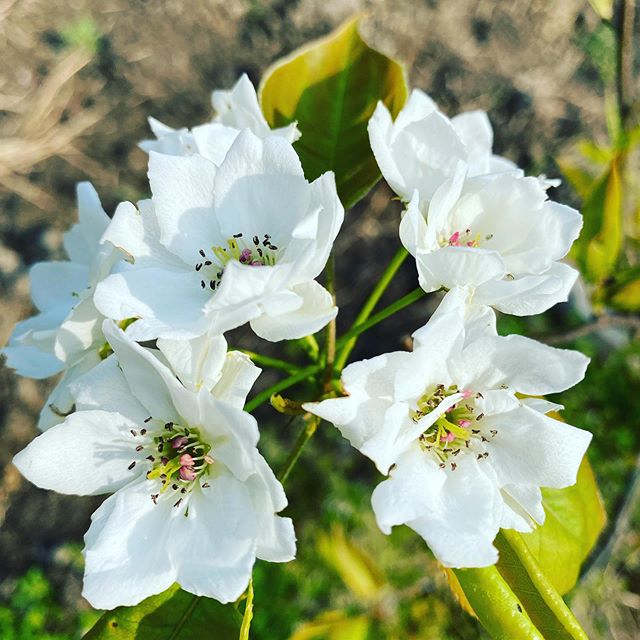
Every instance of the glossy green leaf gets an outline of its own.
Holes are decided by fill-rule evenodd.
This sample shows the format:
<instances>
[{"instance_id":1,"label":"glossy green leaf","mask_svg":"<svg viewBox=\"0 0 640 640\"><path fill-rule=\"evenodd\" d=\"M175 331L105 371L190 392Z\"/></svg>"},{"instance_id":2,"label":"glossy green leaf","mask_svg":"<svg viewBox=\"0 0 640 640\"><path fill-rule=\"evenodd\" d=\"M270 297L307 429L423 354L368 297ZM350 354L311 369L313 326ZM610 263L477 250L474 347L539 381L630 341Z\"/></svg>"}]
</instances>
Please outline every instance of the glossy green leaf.
<instances>
[{"instance_id":1,"label":"glossy green leaf","mask_svg":"<svg viewBox=\"0 0 640 640\"><path fill-rule=\"evenodd\" d=\"M105 613L85 636L83 640L183 640L202 637L203 630L210 630L211 636L219 640L238 640L242 618L233 605L223 605L212 599L194 596L180 589L177 584L163 593L146 599L134 607L121 607Z\"/></svg>"},{"instance_id":2,"label":"glossy green leaf","mask_svg":"<svg viewBox=\"0 0 640 640\"><path fill-rule=\"evenodd\" d=\"M294 145L300 157L307 179L312 180L328 170L334 171L339 195L346 208L350 207L367 193L381 177L369 144L367 124L378 102L383 101L394 117L404 104L408 93L404 70L401 65L368 46L358 33L358 19L352 19L333 33L296 51L273 66L264 76L260 91L260 98L264 114L271 127L280 127L297 120L302 136Z\"/></svg>"},{"instance_id":3,"label":"glossy green leaf","mask_svg":"<svg viewBox=\"0 0 640 640\"><path fill-rule=\"evenodd\" d=\"M528 534L523 534L522 538L536 560L539 566L560 594L565 594L575 586L582 564L595 544L606 522L606 514L593 472L586 457L580 468L576 484L564 489L543 489L543 499L546 516L545 523Z\"/></svg>"}]
</instances>

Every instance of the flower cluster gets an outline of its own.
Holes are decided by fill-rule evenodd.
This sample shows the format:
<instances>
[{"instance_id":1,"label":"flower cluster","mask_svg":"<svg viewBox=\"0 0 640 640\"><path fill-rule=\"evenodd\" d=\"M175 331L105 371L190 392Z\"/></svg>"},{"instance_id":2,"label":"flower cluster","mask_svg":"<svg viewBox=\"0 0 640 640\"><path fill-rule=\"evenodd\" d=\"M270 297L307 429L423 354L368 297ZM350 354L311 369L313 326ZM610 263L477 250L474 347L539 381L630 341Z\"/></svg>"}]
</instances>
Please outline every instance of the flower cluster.
<instances>
[{"instance_id":1,"label":"flower cluster","mask_svg":"<svg viewBox=\"0 0 640 640\"><path fill-rule=\"evenodd\" d=\"M68 261L36 264L31 271L31 291L39 315L18 324L3 354L20 375L42 378L63 372L40 417L41 434L13 459L21 473L39 487L76 495L111 494L94 514L85 538L84 596L98 609L134 604L177 583L190 592L230 603L246 590L256 558L282 563L296 556L292 521L277 514L288 505L283 488L257 449L259 431L255 418L244 410L245 400L260 371L245 354L228 350L223 333L248 323L257 335L272 342L314 335L337 316L333 295L316 281L324 269L345 215L331 171L309 183L292 144L301 135L295 124L271 131L263 116L253 87L244 75L231 91L214 91L215 120L191 129L174 130L151 119L155 140L140 143L149 154L150 199L120 205L109 219L91 185L78 186L79 223L64 237ZM395 122L381 103L369 123L371 146L385 178L407 205L400 226L400 240L414 257L420 284L426 291L448 291L436 313L414 335L414 351L390 353L347 366L341 380L347 395L305 403L305 410L331 422L388 477L374 490L372 504L382 531L404 522L417 531L445 565L488 566L498 558L492 542L500 526L525 531L545 519L540 488L572 485L591 435L545 415L559 406L533 396L564 390L582 379L588 360L579 353L554 349L518 336L498 337L494 310L522 315L538 313L566 298L577 273L560 261L579 232L582 218L576 211L547 200L548 180L526 176L508 160L492 155L492 131L485 113L473 112L448 119L425 94L415 91Z\"/></svg>"}]
</instances>

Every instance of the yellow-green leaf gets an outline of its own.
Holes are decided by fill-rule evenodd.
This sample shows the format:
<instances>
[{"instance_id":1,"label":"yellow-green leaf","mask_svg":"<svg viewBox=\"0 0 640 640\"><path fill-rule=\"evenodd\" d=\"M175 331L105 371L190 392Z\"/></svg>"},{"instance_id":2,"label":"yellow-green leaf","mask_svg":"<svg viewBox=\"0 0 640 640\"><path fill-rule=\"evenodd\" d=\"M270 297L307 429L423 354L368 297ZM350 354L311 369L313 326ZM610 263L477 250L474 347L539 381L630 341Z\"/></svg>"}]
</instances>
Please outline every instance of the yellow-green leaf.
<instances>
[{"instance_id":1,"label":"yellow-green leaf","mask_svg":"<svg viewBox=\"0 0 640 640\"><path fill-rule=\"evenodd\" d=\"M289 639L292 640L364 640L368 637L369 627L369 619L363 615L350 617L345 611L329 611L321 614L313 620L300 625Z\"/></svg>"},{"instance_id":2,"label":"yellow-green leaf","mask_svg":"<svg viewBox=\"0 0 640 640\"><path fill-rule=\"evenodd\" d=\"M625 311L632 311L636 312L640 310L640 279L636 279L619 288L610 300L611 305L617 309Z\"/></svg>"},{"instance_id":3,"label":"yellow-green leaf","mask_svg":"<svg viewBox=\"0 0 640 640\"><path fill-rule=\"evenodd\" d=\"M369 144L367 124L378 102L382 101L395 117L406 100L408 91L403 66L368 46L359 35L357 18L349 21L333 33L294 52L271 67L264 76L260 89L260 100L265 117L272 127L280 127L297 120L302 136L295 144L308 180L313 180L326 171L334 170L339 195L345 207L350 207L367 193L381 177Z\"/></svg>"},{"instance_id":4,"label":"yellow-green leaf","mask_svg":"<svg viewBox=\"0 0 640 640\"><path fill-rule=\"evenodd\" d=\"M606 514L593 472L586 457L580 467L576 484L564 489L543 489L543 499L546 516L545 523L530 533L521 536L536 559L537 563L560 594L564 594L573 588L578 578L581 566L596 542L606 522Z\"/></svg>"},{"instance_id":5,"label":"yellow-green leaf","mask_svg":"<svg viewBox=\"0 0 640 640\"><path fill-rule=\"evenodd\" d=\"M105 613L85 636L84 640L174 640L201 637L203 629L215 629L215 640L238 640L242 618L232 605L223 605L214 600L195 596L180 589L178 585L173 585L170 589L160 594L146 599L134 607L121 607Z\"/></svg>"},{"instance_id":6,"label":"yellow-green leaf","mask_svg":"<svg viewBox=\"0 0 640 640\"><path fill-rule=\"evenodd\" d=\"M582 208L584 226L580 236L573 246L572 255L579 263L585 276L592 282L598 282L610 275L616 264L621 250L623 238L622 211L622 187L619 168L619 160L615 158L605 173L596 180L584 199Z\"/></svg>"},{"instance_id":7,"label":"yellow-green leaf","mask_svg":"<svg viewBox=\"0 0 640 640\"><path fill-rule=\"evenodd\" d=\"M603 19L610 20L613 15L613 0L589 0L589 2L596 13Z\"/></svg>"},{"instance_id":8,"label":"yellow-green leaf","mask_svg":"<svg viewBox=\"0 0 640 640\"><path fill-rule=\"evenodd\" d=\"M364 602L375 600L385 583L384 577L372 559L360 548L348 540L341 526L334 526L329 535L324 534L319 537L318 544L318 551L327 563L335 569L351 592Z\"/></svg>"},{"instance_id":9,"label":"yellow-green leaf","mask_svg":"<svg viewBox=\"0 0 640 640\"><path fill-rule=\"evenodd\" d=\"M480 622L494 640L546 640L533 623L520 601L495 566L473 569L455 569L454 572L465 595Z\"/></svg>"}]
</instances>

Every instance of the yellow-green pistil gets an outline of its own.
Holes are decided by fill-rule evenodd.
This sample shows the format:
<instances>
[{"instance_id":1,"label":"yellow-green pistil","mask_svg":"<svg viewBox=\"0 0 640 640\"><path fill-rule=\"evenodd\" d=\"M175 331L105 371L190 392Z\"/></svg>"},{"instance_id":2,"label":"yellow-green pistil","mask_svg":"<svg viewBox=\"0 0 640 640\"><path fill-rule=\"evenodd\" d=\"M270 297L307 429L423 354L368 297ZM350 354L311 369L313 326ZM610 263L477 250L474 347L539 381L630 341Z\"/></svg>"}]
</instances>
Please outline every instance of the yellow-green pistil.
<instances>
[{"instance_id":1,"label":"yellow-green pistil","mask_svg":"<svg viewBox=\"0 0 640 640\"><path fill-rule=\"evenodd\" d=\"M419 398L416 408L410 414L413 421L417 423L424 417L437 408L445 398L457 394L461 394L461 399L455 404L450 407L431 424L418 438L421 448L426 452L433 454L436 458L441 468L445 468L449 462L452 470L456 470L456 463L449 459L470 448L474 440L485 442L490 441L484 433L480 423L484 417L482 413L476 413L475 399L482 398L482 393L465 390L460 391L456 384L446 387L442 383L431 387ZM483 451L477 454L479 460L488 457L488 452ZM490 430L487 435L493 437L497 434L497 430Z\"/></svg>"},{"instance_id":2,"label":"yellow-green pistil","mask_svg":"<svg viewBox=\"0 0 640 640\"><path fill-rule=\"evenodd\" d=\"M193 427L186 427L170 422L164 423L160 420L149 417L144 421L145 425L139 430L131 430L132 435L141 442L136 447L137 453L150 463L150 468L146 474L147 480L160 480L160 490L150 496L155 504L160 496L168 491L181 494L173 506L178 507L197 484L203 488L208 488L209 484L204 481L214 460L211 454L211 446L202 440L199 430ZM128 467L132 470L138 461L134 460Z\"/></svg>"}]
</instances>

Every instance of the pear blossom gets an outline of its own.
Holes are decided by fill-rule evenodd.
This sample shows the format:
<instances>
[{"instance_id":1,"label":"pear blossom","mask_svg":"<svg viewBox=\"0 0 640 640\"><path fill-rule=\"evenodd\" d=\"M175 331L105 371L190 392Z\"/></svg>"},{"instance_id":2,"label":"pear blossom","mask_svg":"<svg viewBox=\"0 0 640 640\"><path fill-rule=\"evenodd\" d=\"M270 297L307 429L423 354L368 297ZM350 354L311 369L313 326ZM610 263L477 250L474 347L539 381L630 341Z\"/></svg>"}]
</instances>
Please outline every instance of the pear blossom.
<instances>
[{"instance_id":1,"label":"pear blossom","mask_svg":"<svg viewBox=\"0 0 640 640\"><path fill-rule=\"evenodd\" d=\"M219 167L199 155L180 157L151 153L149 166L152 200L140 203L138 209L128 202L120 206L103 241L124 250L133 264L131 268L108 277L97 286L94 303L105 316L118 320L139 318L129 329L134 340L163 339L189 340L205 334L216 335L249 322L257 335L272 341L301 337L316 332L338 313L331 295L315 279L324 268L345 212L338 198L334 175L328 171L310 184L305 178L297 155L289 142L273 135L262 140L246 129L237 138Z\"/></svg>"},{"instance_id":2,"label":"pear blossom","mask_svg":"<svg viewBox=\"0 0 640 640\"><path fill-rule=\"evenodd\" d=\"M386 106L380 101L368 125L370 144L379 167L385 179L394 191L405 201L409 201L417 189L421 200L429 201L439 186L454 174L459 164L466 165L471 176L502 172L522 173L513 162L492 153L493 131L486 112L478 110L462 113L450 119L439 110L435 102L421 90L415 88L394 122Z\"/></svg>"},{"instance_id":3,"label":"pear blossom","mask_svg":"<svg viewBox=\"0 0 640 640\"><path fill-rule=\"evenodd\" d=\"M403 244L415 258L421 288L428 292L442 288L467 287L472 291L470 303L490 305L503 312L522 316L541 313L560 301L566 301L578 275L575 269L558 261L566 255L582 228L582 216L573 208L548 200L545 185L537 178L504 173L469 178L463 165L437 189L431 201L425 206L416 190L400 223L400 237Z\"/></svg>"},{"instance_id":4,"label":"pear blossom","mask_svg":"<svg viewBox=\"0 0 640 640\"><path fill-rule=\"evenodd\" d=\"M79 221L64 236L63 244L69 260L40 262L33 265L30 271L30 284L31 296L39 314L17 324L3 352L8 366L16 369L18 374L28 377L42 379L64 371L62 377L48 399L40 415L39 428L44 429L60 421L71 409L73 401L69 392L69 384L101 361L100 351L105 342L101 328L104 318L93 305L93 294L97 282L109 272L121 255L114 248L99 242L110 221L93 186L88 181L77 185Z\"/></svg>"},{"instance_id":5,"label":"pear blossom","mask_svg":"<svg viewBox=\"0 0 640 640\"><path fill-rule=\"evenodd\" d=\"M450 293L427 324L413 334L414 351L389 353L349 365L343 372L342 380L347 396L304 405L305 409L333 423L352 444L376 463L379 472L389 476L373 491L372 504L380 529L388 534L395 525L406 524L422 536L442 564L453 567L483 567L497 562L497 551L492 543L500 527L526 532L545 519L540 487L564 488L575 483L578 469L592 434L544 415L559 406L536 398L522 398L517 394L540 395L565 390L582 379L589 359L578 352L553 348L517 335L498 337L492 308L467 306L460 291Z\"/></svg>"},{"instance_id":6,"label":"pear blossom","mask_svg":"<svg viewBox=\"0 0 640 640\"><path fill-rule=\"evenodd\" d=\"M96 608L110 609L120 605L133 605L177 582L187 591L224 602L235 601L247 587L256 558L285 563L295 556L295 537L291 520L275 515L288 504L282 487L257 449L258 431L255 419L243 410L244 400L259 371L243 354L226 354L219 339L188 344L181 356L178 343L164 344L164 354L138 345L110 321L105 321L103 330L114 353L72 386L77 411L39 436L13 459L21 473L39 487L75 495L111 494L95 512L85 538L84 597ZM178 363L180 374L187 377L187 386L181 383L168 363Z\"/></svg>"},{"instance_id":7,"label":"pear blossom","mask_svg":"<svg viewBox=\"0 0 640 640\"><path fill-rule=\"evenodd\" d=\"M143 140L138 146L146 152L152 151L165 154L182 156L197 153L218 165L223 161L226 154L241 130L248 129L258 137L264 138L270 135L280 136L292 143L301 137L296 122L281 128L271 129L262 113L254 87L246 74L242 75L231 90L215 90L212 94L212 104L216 114L212 121L189 129L185 128L174 129L153 118L149 118L149 123L156 140Z\"/></svg>"}]
</instances>

